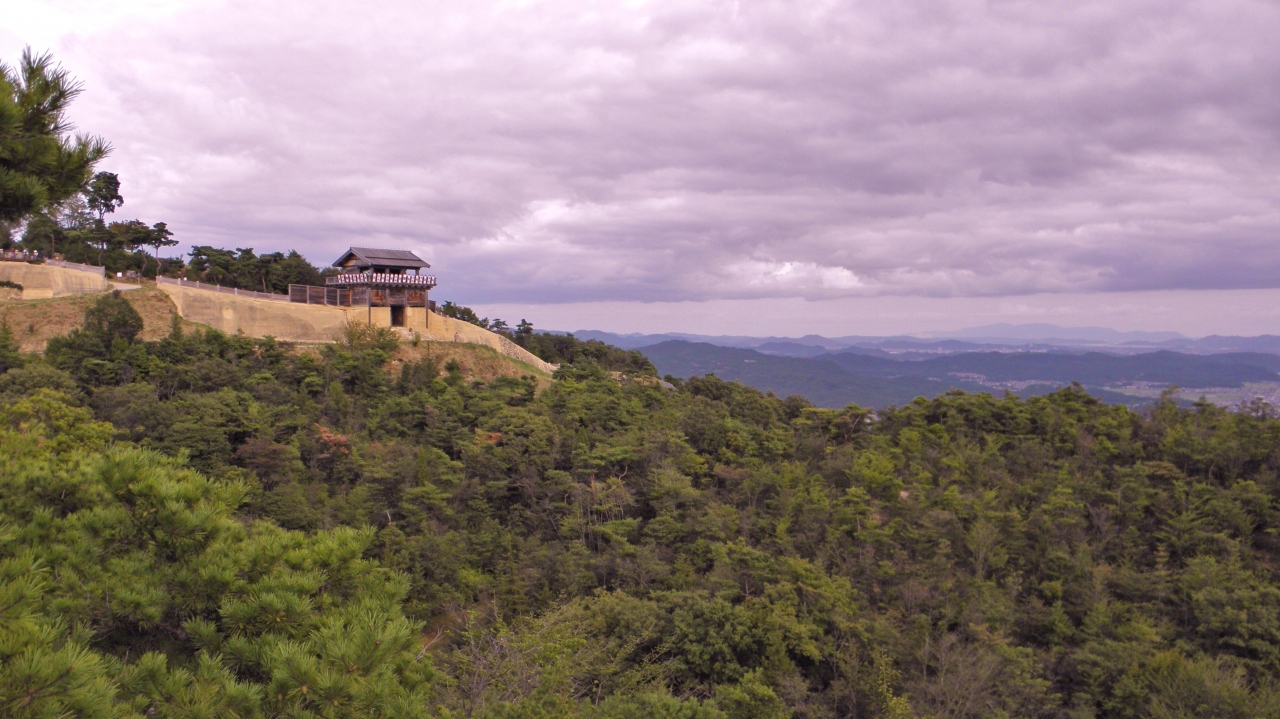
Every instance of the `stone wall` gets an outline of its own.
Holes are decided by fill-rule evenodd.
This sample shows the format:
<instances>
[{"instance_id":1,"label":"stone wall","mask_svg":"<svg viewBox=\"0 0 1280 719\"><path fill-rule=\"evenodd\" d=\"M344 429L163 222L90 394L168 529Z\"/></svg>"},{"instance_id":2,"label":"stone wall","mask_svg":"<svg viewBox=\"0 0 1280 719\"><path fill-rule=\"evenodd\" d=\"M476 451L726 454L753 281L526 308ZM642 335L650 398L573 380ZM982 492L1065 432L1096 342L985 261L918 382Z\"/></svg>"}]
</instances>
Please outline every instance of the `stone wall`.
<instances>
[{"instance_id":1,"label":"stone wall","mask_svg":"<svg viewBox=\"0 0 1280 719\"><path fill-rule=\"evenodd\" d=\"M94 293L104 292L110 289L110 285L101 271L93 272L70 268L22 262L0 261L0 279L18 284L23 287L22 300L44 299Z\"/></svg>"},{"instance_id":2,"label":"stone wall","mask_svg":"<svg viewBox=\"0 0 1280 719\"><path fill-rule=\"evenodd\" d=\"M281 340L311 342L333 341L347 321L365 322L371 320L374 325L386 326L390 324L390 308L341 307L272 301L232 295L191 287L165 283L157 286L169 295L184 319L213 327L229 334L240 332L253 337L271 336ZM407 308L407 330L414 330L426 340L469 343L486 345L507 356L551 374L556 368L504 337L468 323L444 317L421 308Z\"/></svg>"}]
</instances>

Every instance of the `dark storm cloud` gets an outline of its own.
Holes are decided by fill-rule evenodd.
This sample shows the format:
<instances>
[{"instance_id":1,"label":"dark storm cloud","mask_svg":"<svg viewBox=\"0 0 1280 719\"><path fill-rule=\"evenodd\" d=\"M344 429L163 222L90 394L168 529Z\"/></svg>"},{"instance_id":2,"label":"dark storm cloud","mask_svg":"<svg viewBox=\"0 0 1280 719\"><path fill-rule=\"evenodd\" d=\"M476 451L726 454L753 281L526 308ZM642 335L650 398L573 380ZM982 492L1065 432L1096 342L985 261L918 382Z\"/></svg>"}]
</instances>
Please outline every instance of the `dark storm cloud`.
<instances>
[{"instance_id":1,"label":"dark storm cloud","mask_svg":"<svg viewBox=\"0 0 1280 719\"><path fill-rule=\"evenodd\" d=\"M1280 44L1272 39L1280 14L1272 2L745 2L315 3L224 3L68 42L64 60L91 84L81 124L108 135L118 148L114 161L139 197L192 241L264 248L302 247L322 261L347 244L407 244L425 251L442 277L478 301L564 301L902 294L998 295L1048 291L1260 287L1280 285L1277 196L1280 185Z\"/></svg>"}]
</instances>

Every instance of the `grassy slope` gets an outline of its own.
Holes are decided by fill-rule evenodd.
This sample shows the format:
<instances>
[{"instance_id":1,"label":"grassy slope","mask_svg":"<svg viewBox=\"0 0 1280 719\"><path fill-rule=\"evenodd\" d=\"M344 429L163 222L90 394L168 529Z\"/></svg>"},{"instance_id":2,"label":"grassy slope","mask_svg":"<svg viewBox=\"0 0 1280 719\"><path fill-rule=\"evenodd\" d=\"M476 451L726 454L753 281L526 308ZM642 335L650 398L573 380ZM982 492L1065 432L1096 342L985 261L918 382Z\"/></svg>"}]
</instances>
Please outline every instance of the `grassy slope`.
<instances>
[{"instance_id":1,"label":"grassy slope","mask_svg":"<svg viewBox=\"0 0 1280 719\"><path fill-rule=\"evenodd\" d=\"M429 357L436 360L441 368L452 359L460 365L462 376L469 380L489 381L499 376L519 377L532 375L538 379L541 390L551 383L550 375L530 365L506 356L487 346L475 344L421 341L416 347L409 343L403 343L392 359L388 370L398 376L400 364L410 361L420 361Z\"/></svg>"},{"instance_id":2,"label":"grassy slope","mask_svg":"<svg viewBox=\"0 0 1280 719\"><path fill-rule=\"evenodd\" d=\"M24 351L41 352L51 337L65 334L82 324L85 309L100 298L100 294L40 300L0 302L0 323L7 323ZM135 290L123 293L144 321L143 340L158 340L169 333L176 308L166 294L152 285ZM192 328L201 326L184 321L184 326Z\"/></svg>"}]
</instances>

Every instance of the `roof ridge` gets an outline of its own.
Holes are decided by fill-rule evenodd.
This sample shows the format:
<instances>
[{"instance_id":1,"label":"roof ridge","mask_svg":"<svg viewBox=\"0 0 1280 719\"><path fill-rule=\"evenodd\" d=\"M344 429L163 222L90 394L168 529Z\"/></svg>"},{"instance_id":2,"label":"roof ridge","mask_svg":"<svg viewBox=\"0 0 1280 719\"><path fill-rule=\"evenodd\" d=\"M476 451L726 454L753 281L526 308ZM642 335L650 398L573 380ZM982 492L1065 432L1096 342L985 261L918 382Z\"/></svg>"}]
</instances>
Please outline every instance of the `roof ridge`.
<instances>
[{"instance_id":1,"label":"roof ridge","mask_svg":"<svg viewBox=\"0 0 1280 719\"><path fill-rule=\"evenodd\" d=\"M374 264L389 264L395 266L420 267L430 267L430 265L412 251L400 249L350 246L348 250L341 255L333 266L338 266L350 255L354 255L359 259Z\"/></svg>"}]
</instances>

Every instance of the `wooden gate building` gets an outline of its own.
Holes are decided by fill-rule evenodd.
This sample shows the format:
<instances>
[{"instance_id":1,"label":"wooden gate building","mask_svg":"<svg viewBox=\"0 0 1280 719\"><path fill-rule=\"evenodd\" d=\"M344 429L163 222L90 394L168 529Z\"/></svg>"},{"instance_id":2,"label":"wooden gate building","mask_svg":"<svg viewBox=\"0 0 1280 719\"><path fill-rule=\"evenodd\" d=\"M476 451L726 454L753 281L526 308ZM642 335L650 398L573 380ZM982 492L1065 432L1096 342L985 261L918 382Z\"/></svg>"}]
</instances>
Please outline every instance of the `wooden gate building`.
<instances>
[{"instance_id":1,"label":"wooden gate building","mask_svg":"<svg viewBox=\"0 0 1280 719\"><path fill-rule=\"evenodd\" d=\"M332 266L338 269L338 274L327 277L325 287L290 285L290 301L346 307L366 307L369 324L377 326L404 327L426 330L428 326L429 290L436 286L436 277L421 273L431 266L410 251L374 248L351 247Z\"/></svg>"}]
</instances>

